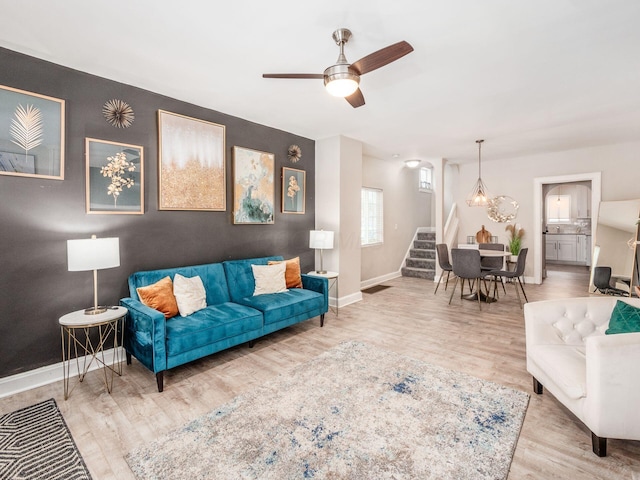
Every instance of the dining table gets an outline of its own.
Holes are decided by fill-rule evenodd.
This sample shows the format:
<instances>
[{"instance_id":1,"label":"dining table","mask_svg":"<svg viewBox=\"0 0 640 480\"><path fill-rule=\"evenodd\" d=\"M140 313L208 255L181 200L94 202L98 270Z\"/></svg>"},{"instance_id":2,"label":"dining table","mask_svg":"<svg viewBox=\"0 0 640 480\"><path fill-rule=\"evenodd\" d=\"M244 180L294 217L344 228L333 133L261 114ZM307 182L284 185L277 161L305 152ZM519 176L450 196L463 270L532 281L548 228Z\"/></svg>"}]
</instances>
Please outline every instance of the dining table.
<instances>
[{"instance_id":1,"label":"dining table","mask_svg":"<svg viewBox=\"0 0 640 480\"><path fill-rule=\"evenodd\" d=\"M471 294L463 296L464 300L478 301L478 293L480 296L480 301L487 303L492 303L498 301L495 297L487 295L481 291L480 285L479 284L477 290ZM508 251L492 250L479 249L480 256L481 258L498 257L503 257L505 258L510 256L512 252Z\"/></svg>"}]
</instances>

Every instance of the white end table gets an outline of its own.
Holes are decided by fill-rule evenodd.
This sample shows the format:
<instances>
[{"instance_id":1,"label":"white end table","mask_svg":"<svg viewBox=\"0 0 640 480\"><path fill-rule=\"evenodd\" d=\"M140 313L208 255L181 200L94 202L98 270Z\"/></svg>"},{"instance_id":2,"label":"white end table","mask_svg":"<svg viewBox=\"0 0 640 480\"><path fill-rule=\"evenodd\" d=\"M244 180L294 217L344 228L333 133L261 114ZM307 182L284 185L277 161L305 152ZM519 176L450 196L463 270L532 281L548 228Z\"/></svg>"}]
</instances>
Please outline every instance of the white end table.
<instances>
[{"instance_id":1,"label":"white end table","mask_svg":"<svg viewBox=\"0 0 640 480\"><path fill-rule=\"evenodd\" d=\"M332 287L335 287L335 292L336 306L334 312L338 317L339 313L339 288L338 279L339 275L338 272L328 271L325 273L320 273L316 271L308 272L308 275L320 277L328 279L329 283L329 294L331 291ZM331 308L330 304L329 306L330 310Z\"/></svg>"},{"instance_id":2,"label":"white end table","mask_svg":"<svg viewBox=\"0 0 640 480\"><path fill-rule=\"evenodd\" d=\"M124 306L108 307L106 312L94 315L85 315L84 310L80 310L69 313L58 319L61 327L64 385L64 399L66 400L75 386L69 390L70 370L72 359L72 352L75 359L79 382L82 382L85 376L94 360L103 366L104 382L108 392L111 393L113 382L113 374L122 375L122 353L119 347L123 345L124 326L122 321L128 311ZM104 349L113 342L113 360L110 366L105 362ZM92 329L97 329L98 338L96 343L90 336ZM80 356L83 356L82 368L80 364Z\"/></svg>"}]
</instances>

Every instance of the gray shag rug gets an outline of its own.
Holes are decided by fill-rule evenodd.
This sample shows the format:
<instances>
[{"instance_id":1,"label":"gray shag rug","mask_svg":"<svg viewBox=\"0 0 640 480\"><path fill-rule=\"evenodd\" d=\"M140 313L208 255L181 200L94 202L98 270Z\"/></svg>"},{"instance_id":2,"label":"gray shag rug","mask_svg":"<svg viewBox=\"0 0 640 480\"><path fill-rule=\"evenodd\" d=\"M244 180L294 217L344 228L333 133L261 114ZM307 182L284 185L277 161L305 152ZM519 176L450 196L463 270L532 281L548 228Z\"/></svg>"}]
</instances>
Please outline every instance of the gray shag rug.
<instances>
[{"instance_id":1,"label":"gray shag rug","mask_svg":"<svg viewBox=\"0 0 640 480\"><path fill-rule=\"evenodd\" d=\"M340 345L245 394L157 440L130 453L126 459L138 479L427 479L503 479L507 477L529 399L526 393L357 342L349 342Z\"/></svg>"},{"instance_id":2,"label":"gray shag rug","mask_svg":"<svg viewBox=\"0 0 640 480\"><path fill-rule=\"evenodd\" d=\"M55 401L49 400L0 416L0 479L31 480L90 480L91 477Z\"/></svg>"}]
</instances>

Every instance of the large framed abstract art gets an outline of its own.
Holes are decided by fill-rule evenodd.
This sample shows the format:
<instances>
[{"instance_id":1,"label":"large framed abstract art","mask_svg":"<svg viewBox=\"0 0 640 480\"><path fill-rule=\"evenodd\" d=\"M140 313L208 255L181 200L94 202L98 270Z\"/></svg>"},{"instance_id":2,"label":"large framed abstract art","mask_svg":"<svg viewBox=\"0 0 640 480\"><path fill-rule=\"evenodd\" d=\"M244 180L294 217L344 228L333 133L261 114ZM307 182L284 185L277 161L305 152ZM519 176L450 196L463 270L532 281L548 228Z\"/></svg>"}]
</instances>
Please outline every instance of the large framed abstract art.
<instances>
[{"instance_id":1,"label":"large framed abstract art","mask_svg":"<svg viewBox=\"0 0 640 480\"><path fill-rule=\"evenodd\" d=\"M225 126L165 111L158 110L159 134L159 210L226 211L225 156Z\"/></svg>"}]
</instances>

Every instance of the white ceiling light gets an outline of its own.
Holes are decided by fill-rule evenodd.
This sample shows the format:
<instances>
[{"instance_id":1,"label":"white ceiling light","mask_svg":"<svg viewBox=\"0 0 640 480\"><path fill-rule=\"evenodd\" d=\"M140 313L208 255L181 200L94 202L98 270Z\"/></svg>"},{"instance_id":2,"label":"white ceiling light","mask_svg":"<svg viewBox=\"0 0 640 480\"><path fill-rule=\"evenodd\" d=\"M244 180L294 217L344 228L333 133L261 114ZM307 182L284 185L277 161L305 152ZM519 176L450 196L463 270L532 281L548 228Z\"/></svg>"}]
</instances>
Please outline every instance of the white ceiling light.
<instances>
[{"instance_id":1,"label":"white ceiling light","mask_svg":"<svg viewBox=\"0 0 640 480\"><path fill-rule=\"evenodd\" d=\"M421 160L417 159L408 159L410 160L405 160L405 165L410 168L416 168L421 162Z\"/></svg>"},{"instance_id":2,"label":"white ceiling light","mask_svg":"<svg viewBox=\"0 0 640 480\"><path fill-rule=\"evenodd\" d=\"M478 168L479 170L478 179L473 189L467 198L466 202L470 206L487 206L489 198L488 190L482 180L481 175L481 145L485 140L475 140L478 145Z\"/></svg>"}]
</instances>

